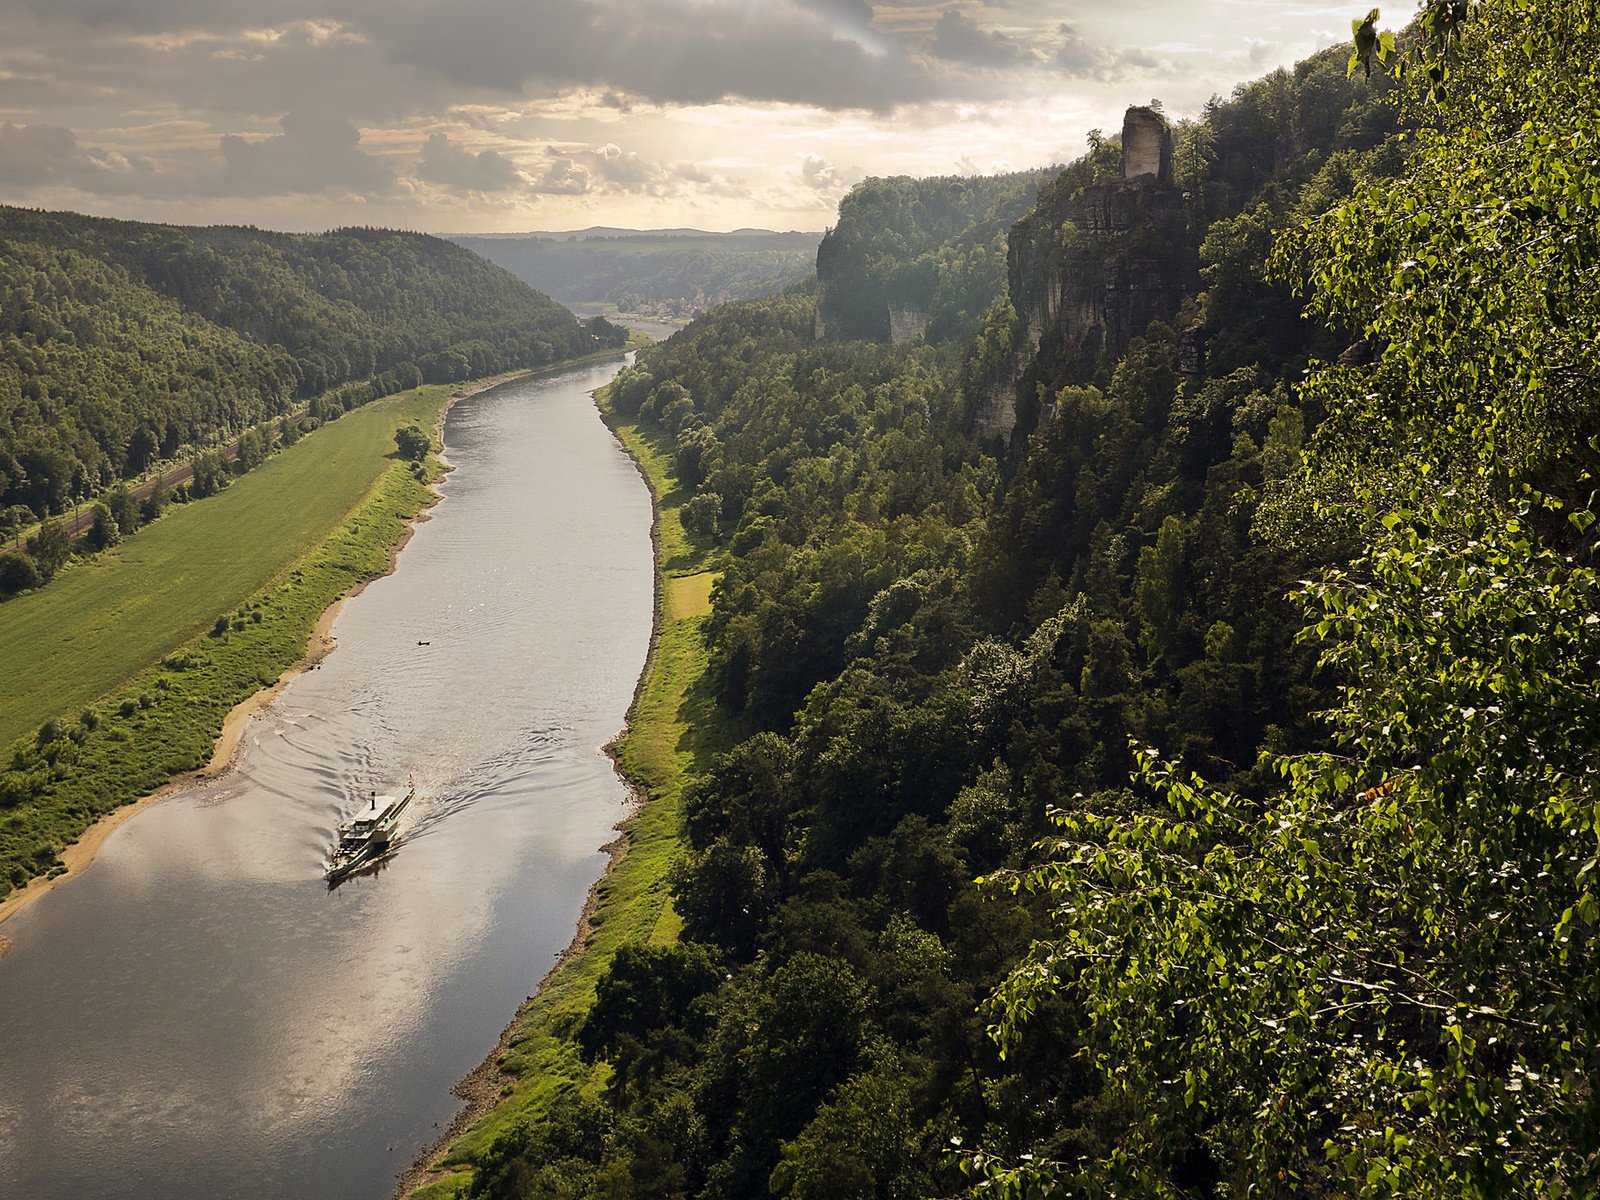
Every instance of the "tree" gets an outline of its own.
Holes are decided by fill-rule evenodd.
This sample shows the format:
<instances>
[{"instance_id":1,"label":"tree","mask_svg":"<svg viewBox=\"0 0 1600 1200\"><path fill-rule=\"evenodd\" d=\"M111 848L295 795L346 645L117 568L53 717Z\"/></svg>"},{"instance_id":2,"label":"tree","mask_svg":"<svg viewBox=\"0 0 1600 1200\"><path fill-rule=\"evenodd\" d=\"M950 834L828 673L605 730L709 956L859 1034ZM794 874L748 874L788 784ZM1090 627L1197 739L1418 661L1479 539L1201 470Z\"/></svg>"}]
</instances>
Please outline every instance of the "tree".
<instances>
[{"instance_id":1,"label":"tree","mask_svg":"<svg viewBox=\"0 0 1600 1200\"><path fill-rule=\"evenodd\" d=\"M685 529L692 533L715 538L720 531L721 496L713 492L702 492L691 499L680 509L680 516Z\"/></svg>"},{"instance_id":2,"label":"tree","mask_svg":"<svg viewBox=\"0 0 1600 1200\"><path fill-rule=\"evenodd\" d=\"M432 449L432 438L416 424L409 424L400 427L395 434L397 449L403 458L419 462L426 458Z\"/></svg>"},{"instance_id":3,"label":"tree","mask_svg":"<svg viewBox=\"0 0 1600 1200\"><path fill-rule=\"evenodd\" d=\"M71 538L61 521L46 517L28 543L28 551L36 563L40 577L47 582L66 562L71 554Z\"/></svg>"},{"instance_id":4,"label":"tree","mask_svg":"<svg viewBox=\"0 0 1600 1200\"><path fill-rule=\"evenodd\" d=\"M1282 782L1261 792L1213 785L1140 750L1138 810L1092 804L1057 814L1052 861L1008 878L1047 907L1050 929L995 995L993 1031L1008 1055L1028 1046L1030 1015L1068 988L1083 1007L1083 1046L1123 1119L1105 1160L983 1168L996 1194L1081 1188L1173 1196L1198 1167L1227 1194L1477 1197L1593 1195L1599 1188L1592 1081L1600 1075L1600 1003L1591 980L1600 958L1600 892L1593 839L1600 824L1600 710L1591 676L1600 657L1599 592L1587 499L1600 326L1595 277L1600 85L1589 65L1600 52L1600 27L1588 3L1495 0L1425 6L1421 48L1409 61L1410 115L1421 131L1403 175L1371 181L1281 249L1278 267L1311 289L1316 312L1365 336L1375 361L1316 368L1303 393L1329 414L1308 445L1297 494L1309 517L1359 538L1358 558L1305 588L1311 638L1340 688L1325 749L1269 762ZM1386 45L1368 22L1369 51Z\"/></svg>"},{"instance_id":5,"label":"tree","mask_svg":"<svg viewBox=\"0 0 1600 1200\"><path fill-rule=\"evenodd\" d=\"M142 512L140 503L133 497L124 484L119 483L105 494L104 502L116 524L120 536L128 536L137 531L142 522Z\"/></svg>"},{"instance_id":6,"label":"tree","mask_svg":"<svg viewBox=\"0 0 1600 1200\"><path fill-rule=\"evenodd\" d=\"M90 530L87 535L88 542L95 550L102 551L118 543L121 539L121 534L116 520L106 503L97 503L93 506Z\"/></svg>"}]
</instances>

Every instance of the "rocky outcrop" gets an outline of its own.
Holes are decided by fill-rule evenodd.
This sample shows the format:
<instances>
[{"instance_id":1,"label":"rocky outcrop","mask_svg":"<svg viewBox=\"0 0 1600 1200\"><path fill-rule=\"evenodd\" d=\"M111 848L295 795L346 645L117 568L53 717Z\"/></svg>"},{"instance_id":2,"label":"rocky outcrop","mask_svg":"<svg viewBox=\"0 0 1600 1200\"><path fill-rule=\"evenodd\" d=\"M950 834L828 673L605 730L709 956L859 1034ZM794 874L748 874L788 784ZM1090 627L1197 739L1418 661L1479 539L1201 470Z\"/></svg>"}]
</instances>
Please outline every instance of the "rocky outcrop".
<instances>
[{"instance_id":1,"label":"rocky outcrop","mask_svg":"<svg viewBox=\"0 0 1600 1200\"><path fill-rule=\"evenodd\" d=\"M897 345L911 342L922 335L928 323L928 315L926 309L919 306L898 306L890 305L887 309L890 342Z\"/></svg>"},{"instance_id":2,"label":"rocky outcrop","mask_svg":"<svg viewBox=\"0 0 1600 1200\"><path fill-rule=\"evenodd\" d=\"M1003 377L990 382L982 391L973 410L972 432L981 444L1002 450L1009 445L1018 422L1016 398L1016 375L1008 371Z\"/></svg>"},{"instance_id":3,"label":"rocky outcrop","mask_svg":"<svg viewBox=\"0 0 1600 1200\"><path fill-rule=\"evenodd\" d=\"M1025 343L1081 363L1089 374L1094 364L1116 359L1153 320L1172 321L1185 296L1198 289L1197 248L1183 196L1171 183L1171 136L1163 117L1149 108L1133 108L1125 121L1121 180L1042 197L1039 206L1010 232L1008 262L1011 300L1026 324Z\"/></svg>"},{"instance_id":4,"label":"rocky outcrop","mask_svg":"<svg viewBox=\"0 0 1600 1200\"><path fill-rule=\"evenodd\" d=\"M1064 174L1054 186L1042 190L1036 208L1011 228L1008 238L1008 290L1016 317L1005 356L985 372L985 382L968 386L972 433L984 442L1006 444L1048 421L1055 395L1065 384L1090 381L1124 354L1130 342L1156 321L1173 322L1186 298L1199 289L1197 237L1184 198L1172 182L1172 136L1165 120L1154 108L1129 108L1124 123L1120 174L1114 181L1084 185L1084 175ZM1204 329L1187 329L1181 344L1182 369L1196 377L1204 370Z\"/></svg>"},{"instance_id":5,"label":"rocky outcrop","mask_svg":"<svg viewBox=\"0 0 1600 1200\"><path fill-rule=\"evenodd\" d=\"M1121 179L1126 183L1142 184L1146 183L1164 187L1172 184L1172 157L1173 143L1170 128L1162 115L1152 108L1135 106L1128 109L1125 115L1122 137Z\"/></svg>"}]
</instances>

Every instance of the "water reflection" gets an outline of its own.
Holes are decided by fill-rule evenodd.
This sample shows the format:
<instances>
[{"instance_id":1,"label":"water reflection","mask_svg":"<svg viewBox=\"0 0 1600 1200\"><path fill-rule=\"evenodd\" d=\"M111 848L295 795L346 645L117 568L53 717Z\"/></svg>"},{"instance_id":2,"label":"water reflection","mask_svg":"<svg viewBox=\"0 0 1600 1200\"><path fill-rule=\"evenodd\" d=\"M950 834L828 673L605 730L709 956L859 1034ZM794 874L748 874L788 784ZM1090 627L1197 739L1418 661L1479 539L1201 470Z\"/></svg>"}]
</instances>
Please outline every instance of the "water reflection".
<instances>
[{"instance_id":1,"label":"water reflection","mask_svg":"<svg viewBox=\"0 0 1600 1200\"><path fill-rule=\"evenodd\" d=\"M0 1196L380 1196L456 1108L448 1086L481 1057L568 938L625 797L598 748L619 727L645 654L651 610L649 499L634 469L599 422L586 393L611 375L612 366L511 385L457 405L446 432L453 473L442 502L400 559L400 569L348 605L334 628L341 648L250 724L238 771L149 810L111 837L94 867L5 926L16 947L0 964ZM418 790L393 853L330 892L321 874L338 822L411 774Z\"/></svg>"}]
</instances>

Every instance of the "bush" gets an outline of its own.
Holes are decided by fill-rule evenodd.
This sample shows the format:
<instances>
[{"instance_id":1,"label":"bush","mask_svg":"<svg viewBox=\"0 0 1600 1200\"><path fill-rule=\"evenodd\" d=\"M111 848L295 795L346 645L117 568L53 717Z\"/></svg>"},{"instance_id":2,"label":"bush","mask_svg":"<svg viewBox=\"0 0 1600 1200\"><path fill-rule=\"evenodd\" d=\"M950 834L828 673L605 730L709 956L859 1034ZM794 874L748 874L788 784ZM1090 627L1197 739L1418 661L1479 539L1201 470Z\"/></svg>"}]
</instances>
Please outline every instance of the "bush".
<instances>
[{"instance_id":1,"label":"bush","mask_svg":"<svg viewBox=\"0 0 1600 1200\"><path fill-rule=\"evenodd\" d=\"M433 448L432 438L416 424L409 424L400 427L394 435L398 451L402 457L414 461L422 461Z\"/></svg>"},{"instance_id":2,"label":"bush","mask_svg":"<svg viewBox=\"0 0 1600 1200\"><path fill-rule=\"evenodd\" d=\"M0 596L6 596L40 586L43 580L35 559L25 551L17 551L0 556Z\"/></svg>"}]
</instances>

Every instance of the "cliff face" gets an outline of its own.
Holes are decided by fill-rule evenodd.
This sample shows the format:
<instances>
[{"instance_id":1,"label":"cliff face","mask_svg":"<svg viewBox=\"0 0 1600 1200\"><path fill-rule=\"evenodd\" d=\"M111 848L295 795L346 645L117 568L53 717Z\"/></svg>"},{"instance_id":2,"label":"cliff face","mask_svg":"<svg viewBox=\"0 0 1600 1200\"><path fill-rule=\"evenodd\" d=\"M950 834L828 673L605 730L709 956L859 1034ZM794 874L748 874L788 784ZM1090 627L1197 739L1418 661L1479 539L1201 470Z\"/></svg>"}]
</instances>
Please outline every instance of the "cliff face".
<instances>
[{"instance_id":1,"label":"cliff face","mask_svg":"<svg viewBox=\"0 0 1600 1200\"><path fill-rule=\"evenodd\" d=\"M1010 365L975 399L973 430L988 440L1009 440L1018 423L1017 393L1031 382L1089 380L1102 365L1116 360L1153 321L1173 321L1185 298L1198 290L1198 239L1182 194L1172 183L1172 139L1164 118L1149 108L1130 108L1123 129L1120 179L1069 190L1064 187L1042 190L1037 207L1012 227L1008 240L1008 292L1018 321Z\"/></svg>"},{"instance_id":2,"label":"cliff face","mask_svg":"<svg viewBox=\"0 0 1600 1200\"><path fill-rule=\"evenodd\" d=\"M1129 108L1123 130L1121 179L1084 188L1069 195L1041 196L1040 206L1011 229L1007 267L1012 304L1027 322L1026 345L1050 348L1087 364L1118 357L1152 321L1174 319L1184 297L1198 289L1197 246L1182 195L1171 183L1171 136L1163 119L1148 108Z\"/></svg>"},{"instance_id":3,"label":"cliff face","mask_svg":"<svg viewBox=\"0 0 1600 1200\"><path fill-rule=\"evenodd\" d=\"M1195 253L1181 195L1173 188L1123 182L1089 188L1050 209L1041 209L1014 228L1009 238L1008 270L1011 301L1027 324L1026 343L1035 348L1054 342L1069 356L1089 362L1121 356L1130 341L1155 320L1172 320L1185 295L1198 287Z\"/></svg>"}]
</instances>

